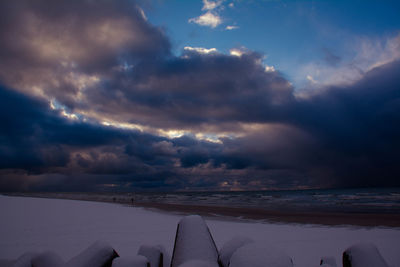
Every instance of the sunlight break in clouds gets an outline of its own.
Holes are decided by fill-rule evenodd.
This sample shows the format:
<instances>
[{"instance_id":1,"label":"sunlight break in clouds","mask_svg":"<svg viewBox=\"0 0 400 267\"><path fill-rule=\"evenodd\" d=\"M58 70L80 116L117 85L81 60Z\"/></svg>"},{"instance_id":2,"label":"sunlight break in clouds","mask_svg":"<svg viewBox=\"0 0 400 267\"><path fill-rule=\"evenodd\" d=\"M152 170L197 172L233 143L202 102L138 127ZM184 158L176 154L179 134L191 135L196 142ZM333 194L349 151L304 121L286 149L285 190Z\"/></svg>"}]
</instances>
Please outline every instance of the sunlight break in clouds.
<instances>
[{"instance_id":1,"label":"sunlight break in clouds","mask_svg":"<svg viewBox=\"0 0 400 267\"><path fill-rule=\"evenodd\" d=\"M274 72L275 71L275 67L273 66L266 65L265 67L265 71L268 72Z\"/></svg>"},{"instance_id":2,"label":"sunlight break in clouds","mask_svg":"<svg viewBox=\"0 0 400 267\"><path fill-rule=\"evenodd\" d=\"M211 48L209 49L201 47L194 47L187 46L183 48L185 49L184 50L188 51L192 51L202 54L216 53L217 51L217 49L215 48Z\"/></svg>"},{"instance_id":3,"label":"sunlight break in clouds","mask_svg":"<svg viewBox=\"0 0 400 267\"><path fill-rule=\"evenodd\" d=\"M222 20L220 16L209 11L204 14L198 17L189 19L189 23L193 23L197 24L201 26L207 26L213 28L215 28L222 23Z\"/></svg>"},{"instance_id":4,"label":"sunlight break in clouds","mask_svg":"<svg viewBox=\"0 0 400 267\"><path fill-rule=\"evenodd\" d=\"M240 48L233 48L229 50L229 54L232 56L240 57L244 54L248 52L246 48L242 47Z\"/></svg>"},{"instance_id":5,"label":"sunlight break in clouds","mask_svg":"<svg viewBox=\"0 0 400 267\"><path fill-rule=\"evenodd\" d=\"M400 34L396 34L398 35L387 38L370 38L364 37L355 39L354 44L351 44L348 49L354 54L353 58L341 59L342 63L336 65L328 64L324 64L320 62L311 62L302 66L299 70L298 79L300 80L305 78L307 82L306 84L311 86L319 84L319 87L335 85L349 85L363 78L365 73L373 69L395 61L400 59ZM303 95L304 92L300 92L298 96Z\"/></svg>"}]
</instances>

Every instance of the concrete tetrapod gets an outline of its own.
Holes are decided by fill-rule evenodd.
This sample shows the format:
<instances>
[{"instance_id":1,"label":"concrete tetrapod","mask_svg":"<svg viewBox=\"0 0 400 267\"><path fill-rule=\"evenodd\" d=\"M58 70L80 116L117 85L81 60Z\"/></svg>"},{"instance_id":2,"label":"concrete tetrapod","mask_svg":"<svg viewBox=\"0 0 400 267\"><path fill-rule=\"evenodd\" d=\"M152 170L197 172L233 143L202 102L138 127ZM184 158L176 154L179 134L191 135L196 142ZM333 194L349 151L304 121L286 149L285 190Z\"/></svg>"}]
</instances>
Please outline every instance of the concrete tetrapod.
<instances>
[{"instance_id":1,"label":"concrete tetrapod","mask_svg":"<svg viewBox=\"0 0 400 267\"><path fill-rule=\"evenodd\" d=\"M352 246L345 250L343 254L343 267L388 267L388 265L374 244L368 243L360 243Z\"/></svg>"},{"instance_id":2,"label":"concrete tetrapod","mask_svg":"<svg viewBox=\"0 0 400 267\"><path fill-rule=\"evenodd\" d=\"M197 266L201 263L202 266L214 267L218 267L218 252L214 241L208 227L202 217L195 215L191 215L185 217L178 223L172 259L171 263L171 267L177 267L185 264L185 266L190 266L194 264Z\"/></svg>"}]
</instances>

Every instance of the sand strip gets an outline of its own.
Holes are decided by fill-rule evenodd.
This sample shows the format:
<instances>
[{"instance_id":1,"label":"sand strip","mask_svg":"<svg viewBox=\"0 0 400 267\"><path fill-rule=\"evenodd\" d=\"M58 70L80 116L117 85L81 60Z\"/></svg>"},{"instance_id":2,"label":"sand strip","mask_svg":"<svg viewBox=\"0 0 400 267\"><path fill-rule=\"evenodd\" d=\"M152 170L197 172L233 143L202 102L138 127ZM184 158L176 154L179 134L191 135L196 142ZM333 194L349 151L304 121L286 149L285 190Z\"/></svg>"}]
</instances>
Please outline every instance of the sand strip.
<instances>
[{"instance_id":1,"label":"sand strip","mask_svg":"<svg viewBox=\"0 0 400 267\"><path fill-rule=\"evenodd\" d=\"M190 205L148 202L140 202L134 201L129 198L116 198L105 195L91 194L61 193L12 193L6 195L19 196L67 199L113 203L136 206L163 211L184 214L196 214L210 217L223 216L225 219L232 220L238 219L243 220L258 220L277 223L317 224L330 226L339 225L349 225L371 227L375 227L379 226L386 227L400 227L400 214L392 213L354 213L326 212L298 211L280 211L257 208L217 206Z\"/></svg>"},{"instance_id":2,"label":"sand strip","mask_svg":"<svg viewBox=\"0 0 400 267\"><path fill-rule=\"evenodd\" d=\"M348 213L316 212L295 212L275 211L251 208L233 207L204 206L155 203L136 203L136 205L148 208L153 208L165 211L182 213L187 214L197 214L205 216L213 216L217 215L235 218L258 220L262 220L274 222L310 224L335 225L349 225L375 227L375 226L400 227L400 214L384 214L362 213Z\"/></svg>"}]
</instances>

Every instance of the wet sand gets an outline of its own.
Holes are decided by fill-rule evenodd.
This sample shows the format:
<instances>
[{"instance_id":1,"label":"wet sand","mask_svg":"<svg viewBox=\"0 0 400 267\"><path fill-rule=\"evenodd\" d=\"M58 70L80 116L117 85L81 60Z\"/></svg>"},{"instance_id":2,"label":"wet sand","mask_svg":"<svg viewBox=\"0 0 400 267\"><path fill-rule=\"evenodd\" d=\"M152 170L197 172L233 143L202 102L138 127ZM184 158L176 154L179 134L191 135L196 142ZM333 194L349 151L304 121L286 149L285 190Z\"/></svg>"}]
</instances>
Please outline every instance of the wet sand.
<instances>
[{"instance_id":1,"label":"wet sand","mask_svg":"<svg viewBox=\"0 0 400 267\"><path fill-rule=\"evenodd\" d=\"M280 223L317 224L330 226L345 225L349 225L369 227L400 227L400 214L394 213L351 213L331 212L295 211L283 211L269 210L257 208L230 207L224 206L185 205L181 204L158 203L152 202L141 202L133 201L128 198L118 198L107 196L100 196L96 194L91 195L62 193L13 193L8 195L47 198L55 198L113 203L147 208L167 212L182 214L196 214L211 217L217 217L229 220L255 220L267 222Z\"/></svg>"},{"instance_id":2,"label":"wet sand","mask_svg":"<svg viewBox=\"0 0 400 267\"><path fill-rule=\"evenodd\" d=\"M231 207L205 206L171 204L158 203L136 203L137 206L156 209L164 211L188 214L197 214L205 216L223 216L229 218L236 218L254 220L260 220L277 223L290 223L309 224L334 225L349 225L373 227L379 226L390 227L400 227L400 214L384 214L362 213L353 213L311 212L293 212L275 211L251 208Z\"/></svg>"}]
</instances>

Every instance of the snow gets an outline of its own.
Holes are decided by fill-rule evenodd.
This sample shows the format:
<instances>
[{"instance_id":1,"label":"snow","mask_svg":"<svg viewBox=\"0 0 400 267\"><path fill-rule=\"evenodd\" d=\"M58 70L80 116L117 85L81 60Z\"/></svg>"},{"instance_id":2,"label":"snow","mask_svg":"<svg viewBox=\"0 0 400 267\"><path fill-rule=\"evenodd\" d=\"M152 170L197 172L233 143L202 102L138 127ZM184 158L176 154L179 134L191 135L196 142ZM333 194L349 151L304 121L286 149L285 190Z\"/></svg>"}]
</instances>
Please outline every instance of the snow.
<instances>
[{"instance_id":1,"label":"snow","mask_svg":"<svg viewBox=\"0 0 400 267\"><path fill-rule=\"evenodd\" d=\"M171 267L177 267L188 261L198 260L208 262L217 264L218 260L218 252L209 230L202 217L195 215L185 217L179 222L176 235L174 252L172 259Z\"/></svg>"},{"instance_id":2,"label":"snow","mask_svg":"<svg viewBox=\"0 0 400 267\"><path fill-rule=\"evenodd\" d=\"M133 257L121 257L115 258L112 262L112 267L148 267L148 263L149 263L148 259L146 257L139 255L137 255Z\"/></svg>"},{"instance_id":3,"label":"snow","mask_svg":"<svg viewBox=\"0 0 400 267\"><path fill-rule=\"evenodd\" d=\"M330 256L326 256L321 258L321 266L333 267L337 267L336 261L335 258L334 258Z\"/></svg>"},{"instance_id":4,"label":"snow","mask_svg":"<svg viewBox=\"0 0 400 267\"><path fill-rule=\"evenodd\" d=\"M32 262L31 264L33 258L39 255L40 254L32 252L29 252L25 253L17 259L15 263L11 266L16 267L30 267L32 266Z\"/></svg>"},{"instance_id":5,"label":"snow","mask_svg":"<svg viewBox=\"0 0 400 267\"><path fill-rule=\"evenodd\" d=\"M0 267L6 267L13 266L15 262L15 260L10 260L0 259Z\"/></svg>"},{"instance_id":6,"label":"snow","mask_svg":"<svg viewBox=\"0 0 400 267\"><path fill-rule=\"evenodd\" d=\"M291 258L287 254L281 250L273 246L267 245L264 243L256 243L247 244L237 249L233 254L230 260L229 267L241 267L245 266L260 267L270 266L271 267L291 267L293 266Z\"/></svg>"},{"instance_id":7,"label":"snow","mask_svg":"<svg viewBox=\"0 0 400 267\"><path fill-rule=\"evenodd\" d=\"M113 259L119 256L110 245L104 241L97 241L92 245L78 255L74 257L69 261L65 265L65 267L85 267L89 266L94 267L99 267L110 266Z\"/></svg>"},{"instance_id":8,"label":"snow","mask_svg":"<svg viewBox=\"0 0 400 267\"><path fill-rule=\"evenodd\" d=\"M222 248L220 249L219 254L220 262L222 263L223 267L228 267L231 257L236 250L241 247L249 243L254 242L253 240L247 237L243 236L236 236L224 244Z\"/></svg>"},{"instance_id":9,"label":"snow","mask_svg":"<svg viewBox=\"0 0 400 267\"><path fill-rule=\"evenodd\" d=\"M384 259L381 255L377 248L373 244L369 243L359 243L352 246L345 250L343 257L343 262L347 262L348 266L344 264L344 267L388 267L388 266Z\"/></svg>"},{"instance_id":10,"label":"snow","mask_svg":"<svg viewBox=\"0 0 400 267\"><path fill-rule=\"evenodd\" d=\"M160 244L165 247L168 253L172 255L177 225L182 216L108 203L68 200L0 196L0 209L1 213L0 228L0 264L18 258L23 254L31 251L35 252L54 251L66 261L80 253L97 240L103 240L110 244L122 258L131 256L136 253L142 244ZM360 242L372 242L379 250L381 254L390 267L400 267L400 255L398 248L400 237L400 228L366 228L348 226L334 227L310 225L282 224L271 224L256 222L242 222L216 218L212 219L206 218L206 222L212 234L217 247L221 248L228 241L238 234L252 239L256 242L263 242L281 249L292 258L295 267L319 266L321 258L326 255L332 256L341 267L342 253L351 246Z\"/></svg>"},{"instance_id":11,"label":"snow","mask_svg":"<svg viewBox=\"0 0 400 267\"><path fill-rule=\"evenodd\" d=\"M139 249L138 254L146 257L150 263L150 266L156 266L156 267L160 266L160 262L163 262L163 266L169 266L170 262L170 258L165 248L161 245L154 246L146 245L142 245Z\"/></svg>"},{"instance_id":12,"label":"snow","mask_svg":"<svg viewBox=\"0 0 400 267\"><path fill-rule=\"evenodd\" d=\"M218 264L214 262L199 260L190 260L178 266L179 267L218 267Z\"/></svg>"},{"instance_id":13,"label":"snow","mask_svg":"<svg viewBox=\"0 0 400 267\"><path fill-rule=\"evenodd\" d=\"M50 251L39 254L35 257L32 258L31 262L31 266L34 267L60 267L64 265L64 262L60 256L54 252Z\"/></svg>"}]
</instances>

